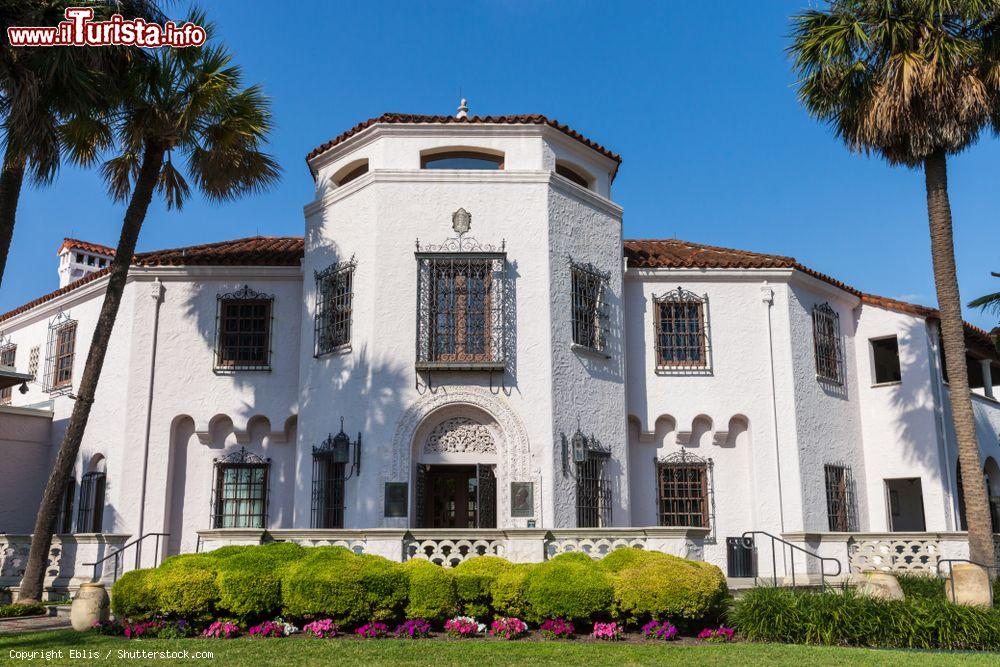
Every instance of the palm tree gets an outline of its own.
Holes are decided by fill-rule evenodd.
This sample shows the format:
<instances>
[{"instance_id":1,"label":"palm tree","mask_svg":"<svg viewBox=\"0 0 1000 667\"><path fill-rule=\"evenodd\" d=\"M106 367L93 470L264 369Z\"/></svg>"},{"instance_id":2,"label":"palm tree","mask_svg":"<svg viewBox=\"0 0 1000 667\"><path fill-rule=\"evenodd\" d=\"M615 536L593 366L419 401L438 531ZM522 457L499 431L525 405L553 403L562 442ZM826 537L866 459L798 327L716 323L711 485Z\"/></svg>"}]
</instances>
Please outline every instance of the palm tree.
<instances>
[{"instance_id":1,"label":"palm tree","mask_svg":"<svg viewBox=\"0 0 1000 667\"><path fill-rule=\"evenodd\" d=\"M964 330L954 256L951 213L947 184L947 158L973 144L991 123L1000 123L1000 108L997 104L1000 87L1000 34L997 30L1000 4L997 0L831 0L826 10L810 10L793 18L793 43L790 49L799 79L797 83L799 98L810 114L828 123L850 150L880 156L891 165L924 169L932 258L945 360L949 373L950 397L968 519L970 560L989 566L995 562L990 516L973 417L965 353Z\"/></svg>"},{"instance_id":2,"label":"palm tree","mask_svg":"<svg viewBox=\"0 0 1000 667\"><path fill-rule=\"evenodd\" d=\"M975 299L967 305L972 308L979 308L987 312L1000 315L1000 292L995 292ZM1000 272L991 272L992 277L1000 278Z\"/></svg>"},{"instance_id":3,"label":"palm tree","mask_svg":"<svg viewBox=\"0 0 1000 667\"><path fill-rule=\"evenodd\" d=\"M77 133L86 127L91 133L101 128L92 121L115 105L116 83L134 59L145 57L141 50L121 47L84 48L72 47L12 47L6 42L0 50L0 112L4 137L4 152L0 176L0 283L3 276L16 218L16 212L25 176L37 185L47 185L54 179L63 157L62 135L70 125ZM64 8L80 4L74 0L19 0L0 4L0 25L55 25L64 18ZM93 3L96 18L119 12L153 21L163 20L154 0L105 1Z\"/></svg>"},{"instance_id":4,"label":"palm tree","mask_svg":"<svg viewBox=\"0 0 1000 667\"><path fill-rule=\"evenodd\" d=\"M181 208L192 190L173 157L183 155L188 176L209 200L223 201L263 189L278 179L279 169L274 160L260 150L272 127L269 103L258 86L242 88L242 71L223 48L209 45L197 48L163 49L146 63L138 63L129 82L129 93L114 129L120 154L104 163L103 170L112 197L128 203L100 315L94 332L72 415L42 498L20 594L22 600L37 600L42 592L44 569L61 492L72 472L86 425L137 240L154 192L163 194L168 208ZM91 137L86 131L79 138L84 145L76 154L86 154ZM204 25L203 17L192 17L193 23Z\"/></svg>"}]
</instances>

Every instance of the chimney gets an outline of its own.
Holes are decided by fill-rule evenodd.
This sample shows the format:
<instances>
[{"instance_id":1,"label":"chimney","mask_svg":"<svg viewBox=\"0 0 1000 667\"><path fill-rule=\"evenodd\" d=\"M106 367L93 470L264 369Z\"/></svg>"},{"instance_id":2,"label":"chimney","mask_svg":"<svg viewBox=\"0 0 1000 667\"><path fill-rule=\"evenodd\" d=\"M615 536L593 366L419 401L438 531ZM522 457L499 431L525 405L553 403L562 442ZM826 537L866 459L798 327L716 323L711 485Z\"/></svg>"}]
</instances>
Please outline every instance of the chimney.
<instances>
[{"instance_id":1,"label":"chimney","mask_svg":"<svg viewBox=\"0 0 1000 667\"><path fill-rule=\"evenodd\" d=\"M59 286L64 287L94 272L99 271L108 267L115 254L115 250L110 247L70 238L65 238L58 252L59 262L58 266L59 280Z\"/></svg>"}]
</instances>

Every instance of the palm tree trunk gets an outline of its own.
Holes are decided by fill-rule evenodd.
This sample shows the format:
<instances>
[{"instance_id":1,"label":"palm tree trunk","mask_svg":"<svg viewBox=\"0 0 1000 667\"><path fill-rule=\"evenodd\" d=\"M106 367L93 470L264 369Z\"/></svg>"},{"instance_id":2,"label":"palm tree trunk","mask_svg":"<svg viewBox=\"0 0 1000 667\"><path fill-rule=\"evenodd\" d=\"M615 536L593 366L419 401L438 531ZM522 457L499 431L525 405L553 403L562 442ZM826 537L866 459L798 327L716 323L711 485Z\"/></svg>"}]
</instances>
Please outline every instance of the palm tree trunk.
<instances>
[{"instance_id":1,"label":"palm tree trunk","mask_svg":"<svg viewBox=\"0 0 1000 667\"><path fill-rule=\"evenodd\" d=\"M946 157L943 151L937 151L925 159L924 164L928 213L934 274L940 316L942 344L948 373L950 403L957 444L968 530L970 560L988 566L995 565L995 556L991 520L974 421L966 361L964 329L954 253L951 212L947 186L947 170Z\"/></svg>"},{"instance_id":2,"label":"palm tree trunk","mask_svg":"<svg viewBox=\"0 0 1000 667\"><path fill-rule=\"evenodd\" d=\"M9 143L8 143L0 176L0 285L2 282L7 258L12 238L19 198L24 176L24 161L13 157Z\"/></svg>"},{"instance_id":3,"label":"palm tree trunk","mask_svg":"<svg viewBox=\"0 0 1000 667\"><path fill-rule=\"evenodd\" d=\"M40 600L43 589L45 572L61 496L71 475L85 430L125 285L138 237L148 209L163 161L165 151L162 147L146 145L139 174L126 212L103 303L90 346L86 363L69 424L63 439L38 512L27 563L19 594L19 602Z\"/></svg>"}]
</instances>

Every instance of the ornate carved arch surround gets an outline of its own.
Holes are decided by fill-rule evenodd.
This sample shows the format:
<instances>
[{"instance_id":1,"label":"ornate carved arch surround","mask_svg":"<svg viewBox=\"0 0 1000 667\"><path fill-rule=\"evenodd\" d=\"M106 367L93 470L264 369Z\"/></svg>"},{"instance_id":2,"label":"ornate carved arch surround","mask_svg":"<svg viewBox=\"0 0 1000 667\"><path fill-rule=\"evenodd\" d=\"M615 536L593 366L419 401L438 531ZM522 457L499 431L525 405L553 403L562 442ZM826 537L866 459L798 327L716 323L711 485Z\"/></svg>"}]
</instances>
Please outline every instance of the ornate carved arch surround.
<instances>
[{"instance_id":1,"label":"ornate carved arch surround","mask_svg":"<svg viewBox=\"0 0 1000 667\"><path fill-rule=\"evenodd\" d=\"M510 525L509 510L509 481L532 481L530 449L526 432L520 419L506 401L493 395L486 390L463 389L425 395L411 405L399 419L393 439L391 458L384 470L382 482L379 486L380 501L384 502L384 482L412 482L415 454L438 424L450 419L466 417L489 427L496 445L496 457L498 485L498 527ZM382 518L383 525L396 525L396 520ZM411 502L410 515L414 511Z\"/></svg>"}]
</instances>

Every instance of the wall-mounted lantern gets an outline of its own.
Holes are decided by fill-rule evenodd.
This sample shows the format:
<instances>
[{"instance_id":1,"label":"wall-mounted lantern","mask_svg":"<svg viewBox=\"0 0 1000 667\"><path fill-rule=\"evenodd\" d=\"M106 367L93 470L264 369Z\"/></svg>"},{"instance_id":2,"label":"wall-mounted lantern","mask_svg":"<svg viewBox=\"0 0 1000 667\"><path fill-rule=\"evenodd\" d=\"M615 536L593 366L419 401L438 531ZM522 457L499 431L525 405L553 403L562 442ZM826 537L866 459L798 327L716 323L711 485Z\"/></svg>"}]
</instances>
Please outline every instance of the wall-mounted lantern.
<instances>
[{"instance_id":1,"label":"wall-mounted lantern","mask_svg":"<svg viewBox=\"0 0 1000 667\"><path fill-rule=\"evenodd\" d=\"M314 454L325 454L331 457L334 463L340 463L345 464L345 472L344 479L350 479L354 473L360 473L362 435L359 431L356 441L352 442L344 429L344 418L341 416L341 430L335 435L330 434L320 447L314 449Z\"/></svg>"}]
</instances>

